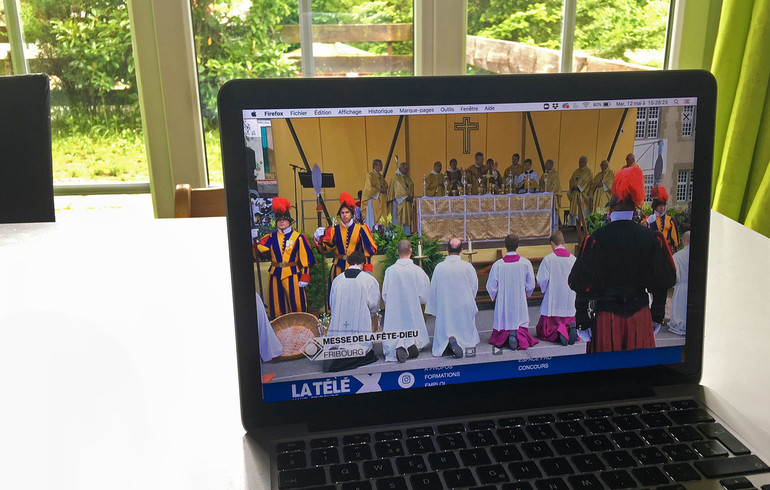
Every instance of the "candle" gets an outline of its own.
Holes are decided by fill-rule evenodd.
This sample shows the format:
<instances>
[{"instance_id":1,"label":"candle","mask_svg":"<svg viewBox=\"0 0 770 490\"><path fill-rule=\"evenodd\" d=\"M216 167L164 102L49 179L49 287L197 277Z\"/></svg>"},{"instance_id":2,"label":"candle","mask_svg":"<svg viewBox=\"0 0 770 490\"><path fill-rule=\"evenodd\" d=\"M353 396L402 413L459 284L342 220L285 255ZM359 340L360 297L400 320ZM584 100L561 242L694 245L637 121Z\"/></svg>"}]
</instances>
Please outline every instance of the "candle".
<instances>
[{"instance_id":1,"label":"candle","mask_svg":"<svg viewBox=\"0 0 770 490\"><path fill-rule=\"evenodd\" d=\"M420 258L423 254L422 249L422 242L420 241L418 241L418 254L417 254Z\"/></svg>"},{"instance_id":2,"label":"candle","mask_svg":"<svg viewBox=\"0 0 770 490\"><path fill-rule=\"evenodd\" d=\"M472 240L469 240L468 243L468 251L470 254L473 250L472 249Z\"/></svg>"}]
</instances>

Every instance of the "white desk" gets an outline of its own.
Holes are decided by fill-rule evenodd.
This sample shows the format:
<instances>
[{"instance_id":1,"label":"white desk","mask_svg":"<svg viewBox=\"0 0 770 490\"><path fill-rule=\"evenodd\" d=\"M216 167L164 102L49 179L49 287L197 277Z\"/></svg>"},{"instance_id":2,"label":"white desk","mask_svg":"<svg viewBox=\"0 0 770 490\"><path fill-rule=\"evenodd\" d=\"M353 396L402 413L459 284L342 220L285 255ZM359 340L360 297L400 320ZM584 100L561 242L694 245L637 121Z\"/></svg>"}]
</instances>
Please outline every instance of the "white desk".
<instances>
[{"instance_id":1,"label":"white desk","mask_svg":"<svg viewBox=\"0 0 770 490\"><path fill-rule=\"evenodd\" d=\"M80 224L0 225L0 489L196 489L259 488L249 478L250 466L239 419L235 349L224 219L153 220L93 225ZM770 428L766 331L770 328L757 320L767 318L770 308L765 281L770 275L770 241L714 213L707 319L705 385L723 396L714 396L714 403L736 406L747 416L755 446L770 455L768 438L755 427ZM722 342L721 329L730 329L731 343ZM737 277L737 270L751 271L751 277Z\"/></svg>"}]
</instances>

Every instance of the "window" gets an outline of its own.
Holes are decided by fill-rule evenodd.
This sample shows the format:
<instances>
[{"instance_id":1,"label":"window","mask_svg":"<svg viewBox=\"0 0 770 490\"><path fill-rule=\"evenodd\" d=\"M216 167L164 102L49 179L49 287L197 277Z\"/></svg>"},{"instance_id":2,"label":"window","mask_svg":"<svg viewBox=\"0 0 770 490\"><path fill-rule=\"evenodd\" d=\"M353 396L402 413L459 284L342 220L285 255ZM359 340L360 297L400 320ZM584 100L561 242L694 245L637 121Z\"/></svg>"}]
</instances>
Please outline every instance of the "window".
<instances>
[{"instance_id":1,"label":"window","mask_svg":"<svg viewBox=\"0 0 770 490\"><path fill-rule=\"evenodd\" d=\"M654 185L654 177L652 173L644 175L645 198L644 202L648 204L652 203L651 193Z\"/></svg>"},{"instance_id":2,"label":"window","mask_svg":"<svg viewBox=\"0 0 770 490\"><path fill-rule=\"evenodd\" d=\"M658 136L660 108L656 107L652 107L648 108L639 108L637 111L636 134L636 138L643 139L657 138Z\"/></svg>"},{"instance_id":3,"label":"window","mask_svg":"<svg viewBox=\"0 0 770 490\"><path fill-rule=\"evenodd\" d=\"M678 171L677 180L676 200L679 202L690 202L692 199L692 169L682 170Z\"/></svg>"},{"instance_id":4,"label":"window","mask_svg":"<svg viewBox=\"0 0 770 490\"><path fill-rule=\"evenodd\" d=\"M694 132L694 120L695 122L694 106L684 106L681 116L682 128L682 137L692 137Z\"/></svg>"}]
</instances>

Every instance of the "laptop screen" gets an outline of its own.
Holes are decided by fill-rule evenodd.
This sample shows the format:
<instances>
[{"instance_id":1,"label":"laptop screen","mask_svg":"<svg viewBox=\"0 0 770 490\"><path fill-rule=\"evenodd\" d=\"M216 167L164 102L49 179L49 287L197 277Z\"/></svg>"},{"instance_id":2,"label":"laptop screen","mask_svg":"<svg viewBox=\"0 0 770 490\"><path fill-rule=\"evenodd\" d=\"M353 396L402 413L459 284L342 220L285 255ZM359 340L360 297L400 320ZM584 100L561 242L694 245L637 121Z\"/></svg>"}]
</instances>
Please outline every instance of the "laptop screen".
<instances>
[{"instance_id":1,"label":"laptop screen","mask_svg":"<svg viewBox=\"0 0 770 490\"><path fill-rule=\"evenodd\" d=\"M437 92L427 96L369 95L365 104L344 90L359 80L319 81L337 92L315 98L305 93L294 97L255 95L239 107L242 152L237 156L251 199L238 201L251 218L238 224L248 230L238 234L264 263L252 273L255 284L263 284L253 325L259 327L261 401L266 403L411 390L429 390L454 385L644 367L680 365L701 342L702 305L690 298L690 308L698 310L694 328L688 320L689 233L700 218L693 219L700 89L653 87L641 80L636 89L618 87L604 74L592 91L567 82L551 89L517 90L540 82L522 77L481 77L511 80L511 90L487 90L481 95L464 92L441 95L449 79L435 79ZM632 310L615 312L616 321L642 310L654 331L643 339L596 339L604 334L583 318L607 308L575 300L581 277L569 277L588 236L621 219L661 233L658 247L669 263L657 290L636 287ZM383 288L388 268L398 267L398 239L411 237L411 261L427 273L428 289L412 284ZM644 201L611 216L614 181L629 166L639 169ZM270 242L276 221L269 206L276 191L293 205L288 212L290 234ZM357 249L363 253L362 273L375 280L377 304L367 303L364 281L349 271L348 254ZM468 263L476 275L475 286L457 283L459 275L441 275L442 262L458 261ZM326 177L319 207L309 179L316 163ZM314 256L316 265L282 254L295 240L303 243L298 255ZM318 322L295 316L288 323L277 316L300 309L311 310ZM453 237L462 241L458 257L446 259ZM332 307L330 317L318 311L318 297ZM635 328L613 331L613 336L639 336ZM627 267L635 271L660 267L652 262ZM356 206L341 205L340 194L350 194ZM226 187L233 177L225 154ZM406 314L416 303L420 308L418 318ZM511 250L508 235L515 235L519 243ZM595 348L600 342L616 343L614 348ZM653 260L639 251L639 261ZM469 312L470 323L457 317ZM699 150L710 157L710 146ZM627 249L644 249L629 242Z\"/></svg>"}]
</instances>

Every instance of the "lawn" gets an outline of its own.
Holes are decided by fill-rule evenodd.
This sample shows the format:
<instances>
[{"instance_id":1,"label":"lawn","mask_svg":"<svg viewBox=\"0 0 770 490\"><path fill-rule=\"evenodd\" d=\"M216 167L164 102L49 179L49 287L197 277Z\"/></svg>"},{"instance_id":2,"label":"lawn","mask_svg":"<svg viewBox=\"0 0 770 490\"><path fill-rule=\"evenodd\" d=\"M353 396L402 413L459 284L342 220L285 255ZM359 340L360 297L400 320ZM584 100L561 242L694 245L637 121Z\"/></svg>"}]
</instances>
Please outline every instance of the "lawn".
<instances>
[{"instance_id":1,"label":"lawn","mask_svg":"<svg viewBox=\"0 0 770 490\"><path fill-rule=\"evenodd\" d=\"M111 130L102 129L98 131L53 131L52 138L53 170L55 183L71 183L138 182L150 180L142 130ZM204 133L208 163L210 184L222 184L221 156L218 129L210 129Z\"/></svg>"}]
</instances>

